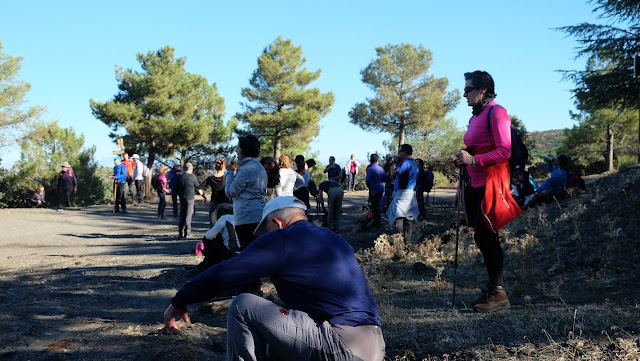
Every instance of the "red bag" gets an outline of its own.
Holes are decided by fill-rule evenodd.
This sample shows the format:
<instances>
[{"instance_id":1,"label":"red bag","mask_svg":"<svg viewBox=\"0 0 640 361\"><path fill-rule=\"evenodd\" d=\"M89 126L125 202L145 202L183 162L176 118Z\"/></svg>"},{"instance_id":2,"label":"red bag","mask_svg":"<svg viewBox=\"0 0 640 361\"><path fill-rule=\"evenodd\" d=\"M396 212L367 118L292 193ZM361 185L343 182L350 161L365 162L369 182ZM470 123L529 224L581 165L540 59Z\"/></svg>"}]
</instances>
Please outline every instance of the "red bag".
<instances>
[{"instance_id":1,"label":"red bag","mask_svg":"<svg viewBox=\"0 0 640 361\"><path fill-rule=\"evenodd\" d=\"M481 208L487 227L494 232L497 232L510 221L519 215L522 211L513 198L510 188L510 175L509 164L506 159L505 161L484 167L485 185L485 193Z\"/></svg>"}]
</instances>

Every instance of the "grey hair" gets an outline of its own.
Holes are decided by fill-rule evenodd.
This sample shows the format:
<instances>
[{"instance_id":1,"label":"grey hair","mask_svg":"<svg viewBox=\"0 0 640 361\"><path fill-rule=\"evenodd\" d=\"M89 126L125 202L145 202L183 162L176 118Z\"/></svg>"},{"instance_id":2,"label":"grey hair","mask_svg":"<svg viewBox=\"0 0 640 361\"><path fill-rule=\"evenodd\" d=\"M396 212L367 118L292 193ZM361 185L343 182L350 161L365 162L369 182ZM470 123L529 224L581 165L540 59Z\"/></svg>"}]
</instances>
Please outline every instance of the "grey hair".
<instances>
[{"instance_id":1,"label":"grey hair","mask_svg":"<svg viewBox=\"0 0 640 361\"><path fill-rule=\"evenodd\" d=\"M304 210L302 208L294 207L288 207L286 208L280 209L270 213L267 218L267 219L271 220L277 218L285 222L286 223L296 216L299 215L305 216Z\"/></svg>"}]
</instances>

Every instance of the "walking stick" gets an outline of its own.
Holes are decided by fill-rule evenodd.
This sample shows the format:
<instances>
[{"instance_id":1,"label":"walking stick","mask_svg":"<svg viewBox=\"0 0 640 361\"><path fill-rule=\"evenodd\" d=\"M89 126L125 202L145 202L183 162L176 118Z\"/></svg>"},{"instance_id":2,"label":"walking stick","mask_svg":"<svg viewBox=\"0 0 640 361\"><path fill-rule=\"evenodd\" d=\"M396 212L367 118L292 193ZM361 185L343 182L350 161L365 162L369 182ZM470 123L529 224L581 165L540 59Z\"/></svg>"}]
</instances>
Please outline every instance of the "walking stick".
<instances>
[{"instance_id":1,"label":"walking stick","mask_svg":"<svg viewBox=\"0 0 640 361\"><path fill-rule=\"evenodd\" d=\"M463 190L464 188L462 183L463 169L462 165L459 169L459 179L458 186L459 188L457 202L457 209L456 232L456 240L455 247L454 266L453 286L452 301L452 308L455 308L456 282L456 279L458 263L458 251L459 239L460 219L460 215L462 199L464 195Z\"/></svg>"}]
</instances>

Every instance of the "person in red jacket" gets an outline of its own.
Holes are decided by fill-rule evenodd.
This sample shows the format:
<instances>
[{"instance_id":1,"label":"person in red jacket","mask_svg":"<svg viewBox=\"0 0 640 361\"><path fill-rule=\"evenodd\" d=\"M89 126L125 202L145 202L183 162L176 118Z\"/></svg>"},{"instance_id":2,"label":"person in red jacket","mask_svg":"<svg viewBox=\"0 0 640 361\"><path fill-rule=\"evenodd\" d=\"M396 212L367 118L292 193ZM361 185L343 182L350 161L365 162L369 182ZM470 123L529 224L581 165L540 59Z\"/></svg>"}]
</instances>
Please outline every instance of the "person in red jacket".
<instances>
[{"instance_id":1,"label":"person in red jacket","mask_svg":"<svg viewBox=\"0 0 640 361\"><path fill-rule=\"evenodd\" d=\"M511 154L511 122L506 110L493 100L496 96L493 78L486 72L480 70L464 74L465 78L464 96L473 110L464 141L467 148L456 154L456 164L464 167L470 179L470 185L461 187L467 216L468 224L474 227L474 240L482 254L489 278L488 290L474 304L474 310L478 312L491 312L510 308L510 302L504 289L503 270L503 253L497 232L507 222L522 212L511 195L508 158ZM490 127L486 126L490 111Z\"/></svg>"},{"instance_id":2,"label":"person in red jacket","mask_svg":"<svg viewBox=\"0 0 640 361\"><path fill-rule=\"evenodd\" d=\"M134 185L133 178L135 164L135 160L129 159L129 155L125 152L123 155L123 159L121 162L126 168L126 174L127 172L126 181L127 185L132 204L136 206L135 194L133 190Z\"/></svg>"}]
</instances>

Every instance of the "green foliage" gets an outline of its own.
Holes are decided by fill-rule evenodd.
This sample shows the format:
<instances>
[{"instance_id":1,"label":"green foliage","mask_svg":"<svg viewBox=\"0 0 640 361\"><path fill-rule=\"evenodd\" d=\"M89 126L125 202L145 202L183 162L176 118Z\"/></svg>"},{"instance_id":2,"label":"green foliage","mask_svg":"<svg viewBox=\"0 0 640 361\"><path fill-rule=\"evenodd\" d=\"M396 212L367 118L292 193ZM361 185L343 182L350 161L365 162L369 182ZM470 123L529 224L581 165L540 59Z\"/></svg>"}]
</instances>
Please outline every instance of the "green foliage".
<instances>
[{"instance_id":1,"label":"green foliage","mask_svg":"<svg viewBox=\"0 0 640 361\"><path fill-rule=\"evenodd\" d=\"M270 147L271 153L277 159L281 153L304 153L308 148L308 143L318 134L320 118L327 114L334 103L334 98L331 92L324 94L317 88L306 88L321 75L321 70L311 72L303 67L306 61L302 54L302 48L293 45L290 39L279 37L266 47L258 59L258 67L254 72L250 81L250 87L242 89L242 95L248 101L242 104L245 111L237 115L238 119L248 126L246 133L254 134L262 140L263 148Z\"/></svg>"},{"instance_id":2,"label":"green foliage","mask_svg":"<svg viewBox=\"0 0 640 361\"><path fill-rule=\"evenodd\" d=\"M102 203L108 198L107 183L101 176L105 174L99 172L100 167L93 161L95 147L83 150L84 140L83 135L77 136L73 128L60 128L56 122L47 124L41 123L36 123L33 129L20 143L21 149L21 160L16 163L11 171L5 171L0 182L1 207L25 207L30 206L28 199L39 186L44 186L46 193L45 198L48 206L58 205L59 195L57 187L58 174L61 170L60 163L65 161L71 164L78 182L78 193L74 198L75 205L86 205Z\"/></svg>"},{"instance_id":3,"label":"green foliage","mask_svg":"<svg viewBox=\"0 0 640 361\"><path fill-rule=\"evenodd\" d=\"M437 122L445 118L446 114L455 108L460 98L458 90L447 92L448 82L447 78L436 78L428 73L432 60L432 53L421 45L417 47L409 44L389 45L382 47L376 48L377 57L366 68L361 71L363 82L368 85L375 94L374 98L367 99L365 103L357 103L349 113L350 121L367 131L380 132L385 132L398 135L398 144L405 143L405 133L412 131L430 133Z\"/></svg>"},{"instance_id":4,"label":"green foliage","mask_svg":"<svg viewBox=\"0 0 640 361\"><path fill-rule=\"evenodd\" d=\"M609 170L609 165L607 161L608 153L608 129L614 136L611 144L614 162L613 167L617 167L621 165L618 159L622 157L627 162L629 156L638 153L637 139L638 129L638 110L630 110L619 112L609 109L601 109L591 113L585 112L572 115L580 124L570 129L565 130L562 146L558 148L557 154L565 154L570 157L576 170L582 171L586 174L600 173Z\"/></svg>"},{"instance_id":5,"label":"green foliage","mask_svg":"<svg viewBox=\"0 0 640 361\"><path fill-rule=\"evenodd\" d=\"M147 166L151 167L157 155L168 157L173 156L179 151L181 158L192 150L192 147L212 141L212 133L223 117L224 113L224 99L219 95L215 84L209 85L207 79L199 75L189 73L185 71L186 58L174 58L174 49L166 46L155 52L151 51L146 54L138 54L137 59L141 65L143 72L116 69L119 92L112 99L102 104L91 99L90 103L93 115L114 130L110 136L115 139L120 137L117 132L121 129L126 130L125 145L128 150L133 149L142 154L148 154ZM227 139L229 129L222 127L217 130L223 130L223 138Z\"/></svg>"},{"instance_id":6,"label":"green foliage","mask_svg":"<svg viewBox=\"0 0 640 361\"><path fill-rule=\"evenodd\" d=\"M589 2L596 5L594 11L607 20L607 24L596 24L584 23L572 26L566 26L557 29L577 39L580 45L578 49L578 57L583 56L589 57L589 64L586 70L580 71L563 71L565 78L574 82L576 86L573 92L581 110L592 110L604 108L633 109L637 108L639 87L638 82L633 76L633 54L640 52L640 9L636 1L627 0L623 1L615 0L594 0Z\"/></svg>"},{"instance_id":7,"label":"green foliage","mask_svg":"<svg viewBox=\"0 0 640 361\"><path fill-rule=\"evenodd\" d=\"M29 83L17 80L16 77L21 67L22 57L13 57L4 53L2 44L0 41L0 146L19 140L26 133L30 122L36 119L44 111L44 107L24 107L26 102L25 97L31 87Z\"/></svg>"}]
</instances>

